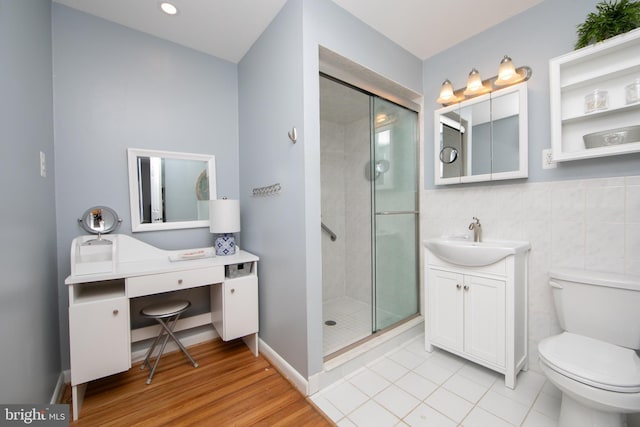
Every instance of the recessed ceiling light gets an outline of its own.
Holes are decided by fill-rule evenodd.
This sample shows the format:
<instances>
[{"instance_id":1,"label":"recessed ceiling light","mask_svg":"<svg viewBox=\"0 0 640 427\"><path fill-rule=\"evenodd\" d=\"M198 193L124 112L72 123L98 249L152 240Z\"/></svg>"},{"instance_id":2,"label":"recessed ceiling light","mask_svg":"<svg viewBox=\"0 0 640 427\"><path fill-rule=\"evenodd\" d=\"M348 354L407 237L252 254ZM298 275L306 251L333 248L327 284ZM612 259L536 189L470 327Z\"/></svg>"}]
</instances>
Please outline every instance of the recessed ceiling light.
<instances>
[{"instance_id":1,"label":"recessed ceiling light","mask_svg":"<svg viewBox=\"0 0 640 427\"><path fill-rule=\"evenodd\" d=\"M159 5L162 10L162 11L169 15L173 15L177 14L178 10L176 6L171 3L167 2L163 2Z\"/></svg>"}]
</instances>

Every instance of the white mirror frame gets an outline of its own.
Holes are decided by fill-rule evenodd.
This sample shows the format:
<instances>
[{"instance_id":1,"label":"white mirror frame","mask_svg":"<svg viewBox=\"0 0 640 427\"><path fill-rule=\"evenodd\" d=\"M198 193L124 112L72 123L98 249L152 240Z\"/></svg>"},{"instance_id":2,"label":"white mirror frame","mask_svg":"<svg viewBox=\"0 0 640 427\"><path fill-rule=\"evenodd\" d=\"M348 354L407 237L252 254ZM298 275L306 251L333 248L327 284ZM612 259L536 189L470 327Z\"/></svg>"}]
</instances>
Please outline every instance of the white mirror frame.
<instances>
[{"instance_id":1,"label":"white mirror frame","mask_svg":"<svg viewBox=\"0 0 640 427\"><path fill-rule=\"evenodd\" d=\"M523 82L504 89L500 89L489 94L484 95L439 109L434 111L434 184L441 185L491 181L524 178L528 178L528 115L527 82ZM503 96L514 92L519 92L519 97L518 101L519 107L519 137L518 170L507 172L492 173L479 175L468 175L456 177L442 178L439 173L440 169L440 116L450 111L458 109L481 102L485 102L493 98Z\"/></svg>"},{"instance_id":2,"label":"white mirror frame","mask_svg":"<svg viewBox=\"0 0 640 427\"><path fill-rule=\"evenodd\" d=\"M132 232L139 232L209 227L209 220L180 221L151 223L142 223L140 218L138 180L138 172L137 157L157 157L175 159L203 161L207 163L207 171L209 179L209 199L217 199L215 172L215 156L211 155L140 149L132 148L127 149L128 157L129 192L130 198L131 222Z\"/></svg>"}]
</instances>

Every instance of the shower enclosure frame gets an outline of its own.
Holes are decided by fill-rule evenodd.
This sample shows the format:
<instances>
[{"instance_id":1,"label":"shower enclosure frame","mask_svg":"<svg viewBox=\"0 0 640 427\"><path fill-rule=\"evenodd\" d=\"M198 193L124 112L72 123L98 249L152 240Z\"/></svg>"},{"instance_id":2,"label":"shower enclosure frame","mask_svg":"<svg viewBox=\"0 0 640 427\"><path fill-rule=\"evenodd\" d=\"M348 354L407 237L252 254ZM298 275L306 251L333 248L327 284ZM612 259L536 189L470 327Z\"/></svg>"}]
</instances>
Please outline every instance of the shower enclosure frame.
<instances>
[{"instance_id":1,"label":"shower enclosure frame","mask_svg":"<svg viewBox=\"0 0 640 427\"><path fill-rule=\"evenodd\" d=\"M421 316L423 311L422 296L422 252L420 243L421 229L420 218L422 170L422 128L421 124L422 114L420 106L409 102L397 102L379 94L364 89L326 73L320 72L320 78L325 78L363 94L369 97L369 176L373 178L369 187L370 195L369 203L371 224L370 237L371 259L370 265L371 273L370 291L371 295L371 313L370 332L366 337L348 344L344 347L330 354L325 354L325 361L350 350L371 339ZM415 141L415 161L413 165L415 169L414 210L382 211L376 211L376 186L375 182L376 170L376 129L374 104L377 100L381 100L408 111L415 113L415 125L413 129ZM403 215L413 215L414 232L413 237L413 247L415 287L415 311L402 319L380 327L378 308L378 299L377 290L378 282L377 273L379 265L377 258L378 254L376 228L380 216ZM326 226L322 223L323 229L328 232Z\"/></svg>"}]
</instances>

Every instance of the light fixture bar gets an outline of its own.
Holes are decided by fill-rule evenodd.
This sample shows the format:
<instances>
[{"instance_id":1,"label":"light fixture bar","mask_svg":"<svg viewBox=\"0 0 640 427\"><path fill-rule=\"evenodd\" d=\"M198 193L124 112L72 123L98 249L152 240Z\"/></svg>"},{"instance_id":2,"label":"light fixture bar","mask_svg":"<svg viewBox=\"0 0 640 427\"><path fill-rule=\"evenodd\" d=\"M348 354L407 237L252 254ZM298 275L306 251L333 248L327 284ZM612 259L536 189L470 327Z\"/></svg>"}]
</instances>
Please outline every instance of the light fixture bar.
<instances>
[{"instance_id":1,"label":"light fixture bar","mask_svg":"<svg viewBox=\"0 0 640 427\"><path fill-rule=\"evenodd\" d=\"M503 70L507 67L512 67L511 59L506 54L501 63L500 71L499 75L483 80L478 84L479 74L475 68L471 71L467 86L454 91L451 82L447 79L442 85L440 95L436 102L445 106L451 105L459 102L468 99L525 81L529 80L532 74L532 69L527 66L522 66L514 69L510 68L506 74Z\"/></svg>"},{"instance_id":2,"label":"light fixture bar","mask_svg":"<svg viewBox=\"0 0 640 427\"><path fill-rule=\"evenodd\" d=\"M453 101L449 102L442 102L441 104L447 106L458 102L462 100L471 98L478 95L470 96L465 96L464 93L467 87L463 87L454 91L452 96ZM506 85L502 86L496 85L494 83L498 76L494 76L490 78L482 81L482 86L486 87L491 89L480 94L488 93L508 86ZM516 73L520 74L524 77L517 83L523 82L529 80L532 74L531 68L527 66L524 66L516 68Z\"/></svg>"}]
</instances>

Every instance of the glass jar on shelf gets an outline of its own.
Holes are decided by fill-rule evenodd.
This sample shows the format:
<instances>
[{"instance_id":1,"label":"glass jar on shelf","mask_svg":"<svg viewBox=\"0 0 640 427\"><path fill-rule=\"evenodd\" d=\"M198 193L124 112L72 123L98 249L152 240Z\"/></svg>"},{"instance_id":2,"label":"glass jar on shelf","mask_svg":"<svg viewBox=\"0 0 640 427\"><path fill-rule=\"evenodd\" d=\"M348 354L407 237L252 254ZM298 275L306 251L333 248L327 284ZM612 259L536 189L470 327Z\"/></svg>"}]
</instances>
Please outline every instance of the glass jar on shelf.
<instances>
[{"instance_id":1,"label":"glass jar on shelf","mask_svg":"<svg viewBox=\"0 0 640 427\"><path fill-rule=\"evenodd\" d=\"M592 92L586 95L584 105L584 113L590 113L596 111L600 111L608 109L608 92L604 90L599 90L597 89Z\"/></svg>"},{"instance_id":2,"label":"glass jar on shelf","mask_svg":"<svg viewBox=\"0 0 640 427\"><path fill-rule=\"evenodd\" d=\"M640 77L636 78L634 82L626 86L625 89L626 101L627 105L636 103L640 101Z\"/></svg>"}]
</instances>

